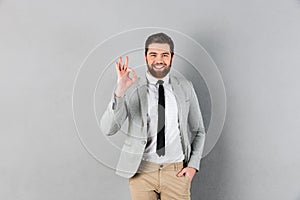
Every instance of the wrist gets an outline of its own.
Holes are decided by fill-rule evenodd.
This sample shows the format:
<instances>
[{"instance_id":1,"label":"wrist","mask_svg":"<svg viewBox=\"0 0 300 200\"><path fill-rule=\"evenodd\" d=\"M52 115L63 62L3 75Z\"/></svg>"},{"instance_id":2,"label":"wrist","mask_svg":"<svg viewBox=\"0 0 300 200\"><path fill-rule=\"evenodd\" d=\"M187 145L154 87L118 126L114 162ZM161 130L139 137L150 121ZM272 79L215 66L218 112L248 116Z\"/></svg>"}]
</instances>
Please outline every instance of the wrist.
<instances>
[{"instance_id":1,"label":"wrist","mask_svg":"<svg viewBox=\"0 0 300 200\"><path fill-rule=\"evenodd\" d=\"M191 169L195 172L197 172L197 169L193 168L195 167L190 167L188 166L187 168Z\"/></svg>"},{"instance_id":2,"label":"wrist","mask_svg":"<svg viewBox=\"0 0 300 200\"><path fill-rule=\"evenodd\" d=\"M119 89L120 88L116 88L116 89L114 93L115 97L120 98L122 98L125 94L125 92L124 91Z\"/></svg>"},{"instance_id":3,"label":"wrist","mask_svg":"<svg viewBox=\"0 0 300 200\"><path fill-rule=\"evenodd\" d=\"M117 98L121 98L125 96L123 95L117 94L115 91L114 96Z\"/></svg>"}]
</instances>

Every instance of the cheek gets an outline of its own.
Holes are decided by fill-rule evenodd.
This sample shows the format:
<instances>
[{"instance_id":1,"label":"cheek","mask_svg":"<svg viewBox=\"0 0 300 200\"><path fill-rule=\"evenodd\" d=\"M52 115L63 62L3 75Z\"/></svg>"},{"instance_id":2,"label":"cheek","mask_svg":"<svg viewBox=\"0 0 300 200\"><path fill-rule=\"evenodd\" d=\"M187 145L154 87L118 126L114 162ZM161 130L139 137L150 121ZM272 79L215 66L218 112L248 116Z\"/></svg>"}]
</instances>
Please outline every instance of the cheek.
<instances>
[{"instance_id":1,"label":"cheek","mask_svg":"<svg viewBox=\"0 0 300 200\"><path fill-rule=\"evenodd\" d=\"M153 59L149 61L149 64L155 64L156 63L155 59Z\"/></svg>"},{"instance_id":2,"label":"cheek","mask_svg":"<svg viewBox=\"0 0 300 200\"><path fill-rule=\"evenodd\" d=\"M146 60L146 62L150 64L153 63L153 59L150 58L152 57L147 57Z\"/></svg>"},{"instance_id":3,"label":"cheek","mask_svg":"<svg viewBox=\"0 0 300 200\"><path fill-rule=\"evenodd\" d=\"M164 60L166 64L170 64L171 63L171 59L166 59Z\"/></svg>"}]
</instances>

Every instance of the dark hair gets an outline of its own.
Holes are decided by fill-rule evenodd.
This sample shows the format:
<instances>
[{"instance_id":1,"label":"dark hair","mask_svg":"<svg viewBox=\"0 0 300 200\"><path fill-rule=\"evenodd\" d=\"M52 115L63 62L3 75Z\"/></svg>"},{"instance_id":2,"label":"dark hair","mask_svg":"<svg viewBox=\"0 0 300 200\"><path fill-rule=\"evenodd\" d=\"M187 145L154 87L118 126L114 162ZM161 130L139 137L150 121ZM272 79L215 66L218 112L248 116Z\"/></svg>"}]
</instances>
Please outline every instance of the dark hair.
<instances>
[{"instance_id":1,"label":"dark hair","mask_svg":"<svg viewBox=\"0 0 300 200\"><path fill-rule=\"evenodd\" d=\"M172 40L169 36L164 33L155 33L157 34L153 34L148 37L145 43L145 55L147 54L149 45L153 43L165 43L169 45L170 47L171 54L173 57L174 53L174 44Z\"/></svg>"}]
</instances>

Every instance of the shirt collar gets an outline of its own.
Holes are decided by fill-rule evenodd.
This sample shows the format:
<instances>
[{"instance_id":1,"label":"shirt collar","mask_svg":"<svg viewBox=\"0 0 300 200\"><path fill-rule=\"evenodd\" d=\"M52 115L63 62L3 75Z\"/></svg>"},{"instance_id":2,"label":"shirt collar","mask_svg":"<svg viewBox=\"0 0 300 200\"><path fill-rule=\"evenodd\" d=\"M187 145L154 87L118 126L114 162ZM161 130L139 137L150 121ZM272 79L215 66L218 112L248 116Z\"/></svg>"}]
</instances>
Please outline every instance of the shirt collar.
<instances>
[{"instance_id":1,"label":"shirt collar","mask_svg":"<svg viewBox=\"0 0 300 200\"><path fill-rule=\"evenodd\" d=\"M151 75L149 71L146 72L146 77L149 83L155 85L156 85L156 84L158 80L159 79L157 79ZM170 80L169 72L165 77L160 80L163 80L164 82L164 84L168 84L169 82L169 78Z\"/></svg>"}]
</instances>

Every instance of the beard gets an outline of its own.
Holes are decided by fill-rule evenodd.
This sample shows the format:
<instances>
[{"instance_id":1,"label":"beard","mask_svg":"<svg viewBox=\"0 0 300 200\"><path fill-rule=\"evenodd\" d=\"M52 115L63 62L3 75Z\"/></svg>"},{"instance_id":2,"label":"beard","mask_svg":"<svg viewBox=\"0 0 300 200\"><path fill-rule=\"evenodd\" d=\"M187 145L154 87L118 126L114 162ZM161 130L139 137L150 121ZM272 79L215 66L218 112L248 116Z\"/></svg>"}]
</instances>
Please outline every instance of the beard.
<instances>
[{"instance_id":1,"label":"beard","mask_svg":"<svg viewBox=\"0 0 300 200\"><path fill-rule=\"evenodd\" d=\"M148 70L153 77L160 79L164 78L170 71L171 67L171 63L172 64L171 62L169 66L162 64L154 65L156 64L150 64L152 65L147 64ZM157 67L155 66L160 66L157 68L161 68L161 65L163 69L161 70L154 69Z\"/></svg>"},{"instance_id":2,"label":"beard","mask_svg":"<svg viewBox=\"0 0 300 200\"><path fill-rule=\"evenodd\" d=\"M163 70L157 71L155 68L156 65L152 64L149 66L150 65L146 65L148 66L148 70L153 77L160 79L165 77L169 72L171 68L171 64L170 66L162 65L163 66ZM161 66L160 64L159 66Z\"/></svg>"}]
</instances>

